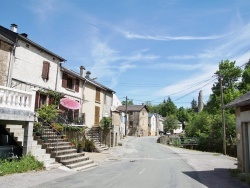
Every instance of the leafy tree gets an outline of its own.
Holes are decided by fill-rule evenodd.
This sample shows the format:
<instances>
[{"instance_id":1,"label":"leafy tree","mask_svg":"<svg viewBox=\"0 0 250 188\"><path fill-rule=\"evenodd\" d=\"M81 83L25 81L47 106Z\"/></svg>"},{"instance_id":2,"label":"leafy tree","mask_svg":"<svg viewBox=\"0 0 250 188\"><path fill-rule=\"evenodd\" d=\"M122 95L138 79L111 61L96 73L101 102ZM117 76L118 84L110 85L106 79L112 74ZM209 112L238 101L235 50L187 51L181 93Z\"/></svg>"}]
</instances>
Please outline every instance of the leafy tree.
<instances>
[{"instance_id":1,"label":"leafy tree","mask_svg":"<svg viewBox=\"0 0 250 188\"><path fill-rule=\"evenodd\" d=\"M101 128L103 129L107 129L111 126L112 118L110 117L103 117L101 121L100 122Z\"/></svg>"},{"instance_id":2,"label":"leafy tree","mask_svg":"<svg viewBox=\"0 0 250 188\"><path fill-rule=\"evenodd\" d=\"M249 91L250 91L250 59L246 64L244 68L243 74L242 75L242 79L239 85L239 88L242 94L244 94Z\"/></svg>"},{"instance_id":3,"label":"leafy tree","mask_svg":"<svg viewBox=\"0 0 250 188\"><path fill-rule=\"evenodd\" d=\"M127 105L134 105L133 102L132 98L131 100L129 100L127 101ZM122 101L122 105L126 105L126 101Z\"/></svg>"},{"instance_id":4,"label":"leafy tree","mask_svg":"<svg viewBox=\"0 0 250 188\"><path fill-rule=\"evenodd\" d=\"M156 113L156 106L153 106L149 100L148 102L147 100L146 105L148 108L150 113Z\"/></svg>"},{"instance_id":5,"label":"leafy tree","mask_svg":"<svg viewBox=\"0 0 250 188\"><path fill-rule=\"evenodd\" d=\"M177 116L178 120L182 123L183 129L185 129L185 123L189 121L190 116L188 112L185 108L181 107L180 107L177 112Z\"/></svg>"},{"instance_id":6,"label":"leafy tree","mask_svg":"<svg viewBox=\"0 0 250 188\"><path fill-rule=\"evenodd\" d=\"M161 115L164 117L166 117L170 115L175 115L177 111L177 107L175 105L172 101L170 97L168 97L167 101L164 102L166 103L162 103L159 110Z\"/></svg>"},{"instance_id":7,"label":"leafy tree","mask_svg":"<svg viewBox=\"0 0 250 188\"><path fill-rule=\"evenodd\" d=\"M239 67L235 66L235 62L231 62L228 60L224 61L221 61L219 65L219 69L215 74L220 77L221 77L222 81L223 92L224 98L224 103L226 104L230 102L236 98L240 95L240 93L238 89L239 85L238 81L241 76L242 72L242 71ZM216 114L221 107L220 89L220 85L219 81L216 81L212 88L212 92L214 92L210 95L209 100L206 107L208 111L212 114Z\"/></svg>"},{"instance_id":8,"label":"leafy tree","mask_svg":"<svg viewBox=\"0 0 250 188\"><path fill-rule=\"evenodd\" d=\"M50 123L54 121L58 114L57 106L55 105L42 105L42 107L37 109L38 117L41 118L42 121L46 123Z\"/></svg>"},{"instance_id":9,"label":"leafy tree","mask_svg":"<svg viewBox=\"0 0 250 188\"><path fill-rule=\"evenodd\" d=\"M191 108L193 112L198 112L198 104L196 100L194 98L191 102Z\"/></svg>"},{"instance_id":10,"label":"leafy tree","mask_svg":"<svg viewBox=\"0 0 250 188\"><path fill-rule=\"evenodd\" d=\"M179 128L179 126L177 118L175 115L169 115L166 120L163 121L164 129L167 131L174 132L172 131L176 129Z\"/></svg>"}]
</instances>

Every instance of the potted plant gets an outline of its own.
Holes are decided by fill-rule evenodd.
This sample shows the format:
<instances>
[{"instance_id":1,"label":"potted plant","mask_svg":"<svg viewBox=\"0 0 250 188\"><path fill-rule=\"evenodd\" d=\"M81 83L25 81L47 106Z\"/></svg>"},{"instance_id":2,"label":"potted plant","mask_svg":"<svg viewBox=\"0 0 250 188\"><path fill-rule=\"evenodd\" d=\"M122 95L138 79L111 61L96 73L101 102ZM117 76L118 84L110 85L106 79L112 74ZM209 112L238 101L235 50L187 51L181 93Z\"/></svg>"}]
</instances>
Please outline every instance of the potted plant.
<instances>
[{"instance_id":1,"label":"potted plant","mask_svg":"<svg viewBox=\"0 0 250 188\"><path fill-rule=\"evenodd\" d=\"M38 114L38 118L42 120L42 122L46 124L50 123L54 121L58 114L57 107L54 105L43 105L42 107L37 109Z\"/></svg>"},{"instance_id":2,"label":"potted plant","mask_svg":"<svg viewBox=\"0 0 250 188\"><path fill-rule=\"evenodd\" d=\"M67 139L67 136L65 134L60 137L65 140Z\"/></svg>"},{"instance_id":3,"label":"potted plant","mask_svg":"<svg viewBox=\"0 0 250 188\"><path fill-rule=\"evenodd\" d=\"M78 153L82 153L84 149L85 145L85 140L81 139L83 140L78 141L77 146L77 151Z\"/></svg>"}]
</instances>

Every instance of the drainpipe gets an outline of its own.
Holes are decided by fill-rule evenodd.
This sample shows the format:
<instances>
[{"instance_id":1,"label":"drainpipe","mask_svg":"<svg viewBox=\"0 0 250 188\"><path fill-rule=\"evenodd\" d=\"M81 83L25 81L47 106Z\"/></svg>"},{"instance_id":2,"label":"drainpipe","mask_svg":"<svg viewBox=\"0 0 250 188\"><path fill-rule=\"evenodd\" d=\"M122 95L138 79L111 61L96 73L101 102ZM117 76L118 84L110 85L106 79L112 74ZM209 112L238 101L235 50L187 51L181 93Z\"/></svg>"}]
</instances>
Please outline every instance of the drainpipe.
<instances>
[{"instance_id":1,"label":"drainpipe","mask_svg":"<svg viewBox=\"0 0 250 188\"><path fill-rule=\"evenodd\" d=\"M13 66L12 66L14 62L15 54L15 50L17 46L17 42L19 40L16 40L16 42L15 42L13 47L10 51L10 59L9 63L8 72L7 78L6 87L11 87L11 83L12 77Z\"/></svg>"}]
</instances>

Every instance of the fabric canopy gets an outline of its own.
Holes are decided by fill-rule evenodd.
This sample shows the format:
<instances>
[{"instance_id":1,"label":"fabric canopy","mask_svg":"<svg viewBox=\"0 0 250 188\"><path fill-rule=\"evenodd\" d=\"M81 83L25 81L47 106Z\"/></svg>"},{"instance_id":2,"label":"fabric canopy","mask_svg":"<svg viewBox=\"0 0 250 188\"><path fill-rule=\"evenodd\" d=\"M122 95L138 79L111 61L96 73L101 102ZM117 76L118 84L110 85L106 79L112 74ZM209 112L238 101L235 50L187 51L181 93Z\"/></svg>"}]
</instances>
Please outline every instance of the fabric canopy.
<instances>
[{"instance_id":1,"label":"fabric canopy","mask_svg":"<svg viewBox=\"0 0 250 188\"><path fill-rule=\"evenodd\" d=\"M66 108L73 110L76 110L80 108L80 106L79 102L76 101L72 99L68 98L64 98L60 100L60 104Z\"/></svg>"}]
</instances>

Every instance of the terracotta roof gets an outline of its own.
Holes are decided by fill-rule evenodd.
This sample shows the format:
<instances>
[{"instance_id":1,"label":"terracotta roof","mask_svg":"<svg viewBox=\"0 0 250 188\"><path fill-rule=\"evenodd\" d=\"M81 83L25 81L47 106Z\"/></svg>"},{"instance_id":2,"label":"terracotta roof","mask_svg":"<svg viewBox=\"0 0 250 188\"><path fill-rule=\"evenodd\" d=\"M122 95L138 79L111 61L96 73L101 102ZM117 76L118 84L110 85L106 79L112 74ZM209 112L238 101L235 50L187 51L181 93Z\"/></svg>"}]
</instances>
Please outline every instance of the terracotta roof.
<instances>
[{"instance_id":1,"label":"terracotta roof","mask_svg":"<svg viewBox=\"0 0 250 188\"><path fill-rule=\"evenodd\" d=\"M148 112L148 109L146 105L127 105L127 109L128 113L130 111L140 111L145 107ZM126 111L126 107L124 104L123 106L119 106L118 105L117 110L122 111Z\"/></svg>"},{"instance_id":2,"label":"terracotta roof","mask_svg":"<svg viewBox=\"0 0 250 188\"><path fill-rule=\"evenodd\" d=\"M226 105L225 104L225 108L234 107L241 106L245 106L250 104L250 91L246 93L238 98L231 102Z\"/></svg>"}]
</instances>

